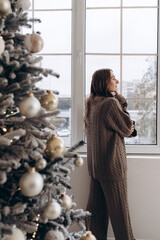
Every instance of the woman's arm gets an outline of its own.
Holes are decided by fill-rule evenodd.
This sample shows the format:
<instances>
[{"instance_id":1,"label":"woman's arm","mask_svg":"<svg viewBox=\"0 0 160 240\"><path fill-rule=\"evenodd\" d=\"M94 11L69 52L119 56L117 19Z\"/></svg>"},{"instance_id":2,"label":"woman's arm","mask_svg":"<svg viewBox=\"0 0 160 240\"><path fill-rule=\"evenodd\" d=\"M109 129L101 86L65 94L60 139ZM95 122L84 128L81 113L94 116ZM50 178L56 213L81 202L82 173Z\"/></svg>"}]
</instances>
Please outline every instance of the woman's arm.
<instances>
[{"instance_id":1,"label":"woman's arm","mask_svg":"<svg viewBox=\"0 0 160 240\"><path fill-rule=\"evenodd\" d=\"M133 124L131 118L130 120L130 115L123 110L119 102L116 98L109 98L111 99L107 99L107 101L104 106L103 110L103 114L104 120L106 123L107 127L113 130L114 131L118 132L120 136L125 137L126 137L130 136L133 131Z\"/></svg>"},{"instance_id":2,"label":"woman's arm","mask_svg":"<svg viewBox=\"0 0 160 240\"><path fill-rule=\"evenodd\" d=\"M116 93L114 97L115 97L119 102L122 108L122 110L128 114L129 114L127 110L127 108L128 104L126 100L122 95L117 92Z\"/></svg>"}]
</instances>

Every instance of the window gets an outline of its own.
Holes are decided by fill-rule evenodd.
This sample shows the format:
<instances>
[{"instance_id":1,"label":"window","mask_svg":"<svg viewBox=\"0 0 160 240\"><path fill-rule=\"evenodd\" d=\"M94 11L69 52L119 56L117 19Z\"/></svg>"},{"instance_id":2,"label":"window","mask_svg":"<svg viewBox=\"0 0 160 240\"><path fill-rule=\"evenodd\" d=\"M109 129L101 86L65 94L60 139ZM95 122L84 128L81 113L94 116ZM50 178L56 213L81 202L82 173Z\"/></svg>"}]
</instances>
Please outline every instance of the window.
<instances>
[{"instance_id":1,"label":"window","mask_svg":"<svg viewBox=\"0 0 160 240\"><path fill-rule=\"evenodd\" d=\"M157 97L158 73L158 46L157 42L158 36L158 1L134 1L128 0L118 1L107 1L103 0L99 1L86 0L86 49L85 53L86 59L86 86L85 97L89 95L91 79L93 72L97 69L105 67L111 68L120 82L119 87L119 92L127 98L128 102L128 110L130 113L131 117L136 123L136 127L138 134L138 136L134 138L125 138L128 152L143 152L147 145L149 151L158 144L157 131L157 105L158 101Z\"/></svg>"},{"instance_id":2,"label":"window","mask_svg":"<svg viewBox=\"0 0 160 240\"><path fill-rule=\"evenodd\" d=\"M33 28L34 32L41 32L41 36L44 41L44 47L39 54L44 57L41 64L43 68L53 69L56 72L60 74L60 78L56 79L55 77L49 76L37 84L42 89L54 90L59 92L59 103L58 108L62 112L56 117L61 118L66 120L65 124L57 125L57 135L64 138L66 145L69 146L70 144L71 120L71 104L72 106L71 97L71 25L72 7L71 0L53 0L55 1L45 0L46 1L32 0L31 12L32 16L41 20L41 24L34 23Z\"/></svg>"},{"instance_id":3,"label":"window","mask_svg":"<svg viewBox=\"0 0 160 240\"><path fill-rule=\"evenodd\" d=\"M35 24L34 30L42 32L42 38L44 39L45 47L40 53L44 58L42 64L43 67L55 69L61 75L60 79L51 78L45 79L41 84L42 88L57 90L60 92L60 102L59 107L62 113L60 117L66 118L66 124L58 129L58 135L66 138L69 146L71 139L73 144L84 138L83 126L84 104L86 98L89 94L90 88L91 77L94 71L100 68L107 67L112 69L120 82L119 87L119 92L123 94L128 100L128 109L132 118L136 123L136 128L139 135L135 138L130 138L126 139L127 149L128 153L160 153L158 134L159 129L158 124L158 112L159 108L158 95L158 77L159 51L158 47L159 31L159 4L157 0L71 0L42 1L34 0L32 7L32 14L42 20L42 24Z\"/></svg>"}]
</instances>

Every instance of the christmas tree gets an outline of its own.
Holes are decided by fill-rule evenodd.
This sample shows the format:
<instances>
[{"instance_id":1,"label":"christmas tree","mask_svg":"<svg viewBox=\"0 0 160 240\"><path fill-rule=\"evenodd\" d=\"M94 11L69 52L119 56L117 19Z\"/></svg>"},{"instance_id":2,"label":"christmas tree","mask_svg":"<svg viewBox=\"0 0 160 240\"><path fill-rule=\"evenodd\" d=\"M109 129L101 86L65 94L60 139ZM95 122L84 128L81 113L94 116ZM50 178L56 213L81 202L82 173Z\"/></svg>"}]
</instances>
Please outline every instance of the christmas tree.
<instances>
[{"instance_id":1,"label":"christmas tree","mask_svg":"<svg viewBox=\"0 0 160 240\"><path fill-rule=\"evenodd\" d=\"M53 90L48 91L42 90L35 85L50 74L54 77L60 77L54 70L40 68L36 64L43 59L36 55L43 47L43 41L39 33L35 33L23 35L21 31L22 26L30 28L33 22L40 22L40 19L29 19L27 11L31 3L27 0L0 0L0 107L0 208L0 239L5 240L42 239L46 240L83 239L95 239L93 235L85 232L85 222L87 213L81 209L77 209L72 196L67 195L67 189L71 189L69 174L71 170L83 164L83 160L75 151L84 142L82 141L67 149L63 140L56 135L56 129L55 125L64 123L64 119L58 119L57 115L59 114L57 93ZM69 226L76 221L81 228L80 232L69 232Z\"/></svg>"}]
</instances>

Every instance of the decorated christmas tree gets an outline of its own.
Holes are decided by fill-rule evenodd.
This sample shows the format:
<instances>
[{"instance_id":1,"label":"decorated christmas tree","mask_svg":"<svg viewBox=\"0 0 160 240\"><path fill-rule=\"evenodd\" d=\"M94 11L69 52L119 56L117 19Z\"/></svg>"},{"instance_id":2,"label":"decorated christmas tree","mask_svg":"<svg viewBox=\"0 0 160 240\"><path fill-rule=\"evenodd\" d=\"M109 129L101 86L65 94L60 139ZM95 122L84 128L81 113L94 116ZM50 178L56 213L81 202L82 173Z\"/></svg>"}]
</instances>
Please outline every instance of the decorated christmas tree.
<instances>
[{"instance_id":1,"label":"decorated christmas tree","mask_svg":"<svg viewBox=\"0 0 160 240\"><path fill-rule=\"evenodd\" d=\"M36 84L44 78L51 74L54 78L60 75L52 70L38 67L37 63L42 61L42 57L35 54L43 48L43 41L39 33L35 33L23 35L21 30L23 26L30 28L33 22L40 22L40 19L29 19L27 11L31 3L27 0L0 0L0 107L0 209L0 239L5 240L13 240L36 239L40 240L89 239L95 239L93 235L85 232L85 224L86 216L90 214L85 212L81 209L76 209L76 203L73 202L73 197L67 194L67 189L71 189L69 174L71 170L83 164L83 160L75 151L84 143L82 141L67 149L64 140L56 135L56 129L55 125L64 123L64 120L57 117L59 113L57 92L53 90L47 91L39 89ZM68 228L75 222L82 228L79 232L70 232Z\"/></svg>"}]
</instances>

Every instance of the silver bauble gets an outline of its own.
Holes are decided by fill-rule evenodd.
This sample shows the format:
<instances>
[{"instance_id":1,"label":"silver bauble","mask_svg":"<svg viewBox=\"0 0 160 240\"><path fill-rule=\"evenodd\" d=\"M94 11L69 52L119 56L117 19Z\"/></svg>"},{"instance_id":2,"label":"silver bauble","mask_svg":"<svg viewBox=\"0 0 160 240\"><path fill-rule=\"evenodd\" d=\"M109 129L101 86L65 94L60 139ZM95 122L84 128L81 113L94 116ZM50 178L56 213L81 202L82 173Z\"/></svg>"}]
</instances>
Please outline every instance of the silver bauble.
<instances>
[{"instance_id":1,"label":"silver bauble","mask_svg":"<svg viewBox=\"0 0 160 240\"><path fill-rule=\"evenodd\" d=\"M8 14L11 10L11 5L9 0L0 0L0 17L2 17Z\"/></svg>"},{"instance_id":2,"label":"silver bauble","mask_svg":"<svg viewBox=\"0 0 160 240\"><path fill-rule=\"evenodd\" d=\"M5 240L25 240L26 239L23 233L19 228L13 227L12 232L12 234L8 235L7 235L2 239Z\"/></svg>"},{"instance_id":3,"label":"silver bauble","mask_svg":"<svg viewBox=\"0 0 160 240\"><path fill-rule=\"evenodd\" d=\"M58 203L54 200L52 200L45 208L43 214L43 216L49 219L49 220L53 220L58 218L60 216L61 212L61 207L59 203Z\"/></svg>"},{"instance_id":4,"label":"silver bauble","mask_svg":"<svg viewBox=\"0 0 160 240\"><path fill-rule=\"evenodd\" d=\"M47 165L47 161L46 160L42 158L43 159L39 159L36 163L35 165L39 170L40 168L40 170L45 168Z\"/></svg>"},{"instance_id":5,"label":"silver bauble","mask_svg":"<svg viewBox=\"0 0 160 240\"><path fill-rule=\"evenodd\" d=\"M31 93L19 103L19 109L22 115L26 116L27 118L31 118L36 116L40 110L41 108L41 107L40 103L36 97L34 97L33 93Z\"/></svg>"},{"instance_id":6,"label":"silver bauble","mask_svg":"<svg viewBox=\"0 0 160 240\"><path fill-rule=\"evenodd\" d=\"M30 8L31 4L30 0L17 0L14 5L15 5L16 8L21 9L22 7L23 11L29 10L28 9Z\"/></svg>"},{"instance_id":7,"label":"silver bauble","mask_svg":"<svg viewBox=\"0 0 160 240\"><path fill-rule=\"evenodd\" d=\"M63 233L58 230L50 230L50 232L49 230L45 236L44 240L65 240Z\"/></svg>"},{"instance_id":8,"label":"silver bauble","mask_svg":"<svg viewBox=\"0 0 160 240\"><path fill-rule=\"evenodd\" d=\"M82 166L84 162L83 159L83 157L82 159L79 155L74 161L75 166L80 167Z\"/></svg>"},{"instance_id":9,"label":"silver bauble","mask_svg":"<svg viewBox=\"0 0 160 240\"><path fill-rule=\"evenodd\" d=\"M27 173L26 173L20 178L19 185L21 189L21 192L24 196L31 197L38 195L42 190L44 185L44 181L42 177L39 173L35 171L35 168L29 168Z\"/></svg>"}]
</instances>

